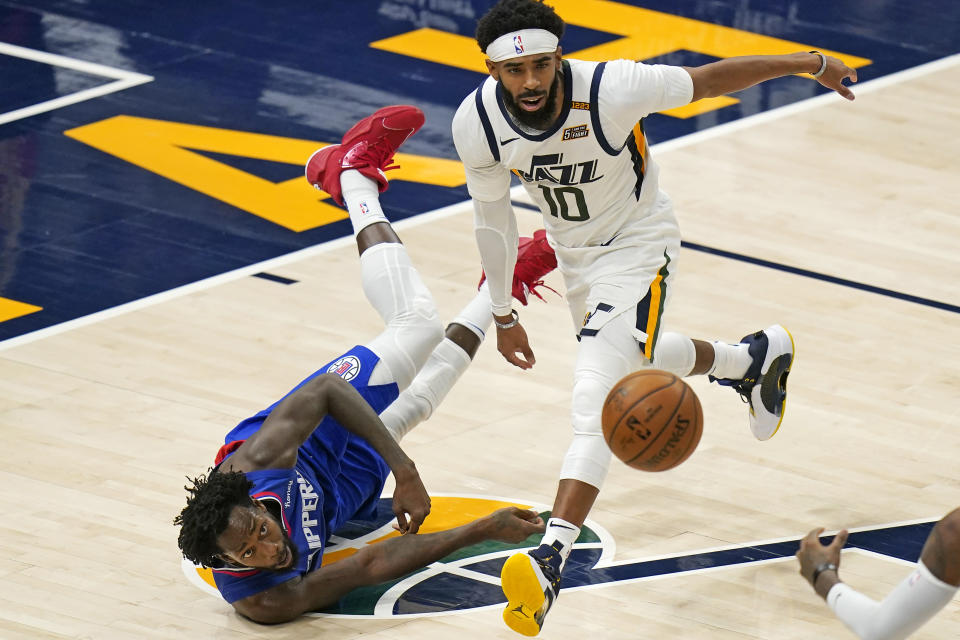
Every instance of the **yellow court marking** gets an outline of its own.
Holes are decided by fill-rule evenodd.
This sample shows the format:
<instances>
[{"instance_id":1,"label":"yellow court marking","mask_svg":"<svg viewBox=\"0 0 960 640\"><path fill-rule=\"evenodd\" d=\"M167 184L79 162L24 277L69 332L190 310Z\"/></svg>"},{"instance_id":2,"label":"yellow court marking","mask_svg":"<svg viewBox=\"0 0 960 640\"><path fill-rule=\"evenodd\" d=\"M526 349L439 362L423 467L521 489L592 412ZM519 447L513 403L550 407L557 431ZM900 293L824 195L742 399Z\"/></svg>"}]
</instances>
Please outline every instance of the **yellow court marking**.
<instances>
[{"instance_id":1,"label":"yellow court marking","mask_svg":"<svg viewBox=\"0 0 960 640\"><path fill-rule=\"evenodd\" d=\"M475 39L470 37L429 28L422 28L370 43L370 47L406 56L486 74L487 70L485 63L486 56L481 52Z\"/></svg>"},{"instance_id":2,"label":"yellow court marking","mask_svg":"<svg viewBox=\"0 0 960 640\"><path fill-rule=\"evenodd\" d=\"M298 139L122 115L66 131L65 135L291 230L300 232L347 218L346 211L328 202L330 196L313 188L301 177L275 183L194 152L205 151L303 166L314 151L331 143ZM462 164L452 160L399 153L394 157L400 168L387 174L390 178L448 187L463 185L465 181Z\"/></svg>"},{"instance_id":3,"label":"yellow court marking","mask_svg":"<svg viewBox=\"0 0 960 640\"><path fill-rule=\"evenodd\" d=\"M510 506L517 506L521 508L531 508L527 505L482 498L448 497L431 497L431 512L420 528L419 533L424 534L447 530L463 525L486 515L498 509ZM326 565L350 556L357 552L360 548L349 548L325 553L321 564ZM388 533L366 543L371 544L401 535L391 528Z\"/></svg>"},{"instance_id":4,"label":"yellow court marking","mask_svg":"<svg viewBox=\"0 0 960 640\"><path fill-rule=\"evenodd\" d=\"M802 43L777 38L606 0L552 0L551 4L567 23L622 36L610 42L576 51L565 51L564 55L577 59L596 61L621 59L646 60L680 50L686 50L719 58L752 55L783 54L816 49L827 55L838 57L851 67L857 68L870 64L871 60ZM486 74L485 57L472 37L423 28L371 43L370 47ZM674 117L687 118L737 103L737 98L723 97L663 112Z\"/></svg>"},{"instance_id":5,"label":"yellow court marking","mask_svg":"<svg viewBox=\"0 0 960 640\"><path fill-rule=\"evenodd\" d=\"M725 95L711 98L705 98L680 107L662 111L661 113L673 117L681 119L685 119L723 108L724 107L739 103L739 99Z\"/></svg>"},{"instance_id":6,"label":"yellow court marking","mask_svg":"<svg viewBox=\"0 0 960 640\"><path fill-rule=\"evenodd\" d=\"M16 301L11 299L0 297L0 322L3 322L30 314L42 310L42 307L26 303Z\"/></svg>"}]
</instances>

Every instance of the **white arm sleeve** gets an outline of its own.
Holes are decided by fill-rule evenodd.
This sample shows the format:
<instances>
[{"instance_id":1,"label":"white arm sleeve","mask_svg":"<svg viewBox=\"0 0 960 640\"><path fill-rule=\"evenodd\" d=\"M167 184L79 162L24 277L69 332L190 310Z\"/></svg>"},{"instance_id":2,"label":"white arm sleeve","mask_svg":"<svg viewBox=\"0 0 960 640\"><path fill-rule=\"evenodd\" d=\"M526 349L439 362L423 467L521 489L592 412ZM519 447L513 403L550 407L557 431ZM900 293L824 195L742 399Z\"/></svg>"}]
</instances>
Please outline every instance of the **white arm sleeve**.
<instances>
[{"instance_id":1,"label":"white arm sleeve","mask_svg":"<svg viewBox=\"0 0 960 640\"><path fill-rule=\"evenodd\" d=\"M918 561L917 568L891 591L882 602L878 603L842 582L833 586L827 596L827 603L841 621L863 640L903 640L918 629L951 601L958 588L942 581L932 574L922 561Z\"/></svg>"},{"instance_id":2,"label":"white arm sleeve","mask_svg":"<svg viewBox=\"0 0 960 640\"><path fill-rule=\"evenodd\" d=\"M474 199L474 219L476 240L487 280L492 303L491 307L494 314L501 316L510 314L512 307L512 285L514 268L516 260L519 234L509 194L493 202L485 202Z\"/></svg>"}]
</instances>

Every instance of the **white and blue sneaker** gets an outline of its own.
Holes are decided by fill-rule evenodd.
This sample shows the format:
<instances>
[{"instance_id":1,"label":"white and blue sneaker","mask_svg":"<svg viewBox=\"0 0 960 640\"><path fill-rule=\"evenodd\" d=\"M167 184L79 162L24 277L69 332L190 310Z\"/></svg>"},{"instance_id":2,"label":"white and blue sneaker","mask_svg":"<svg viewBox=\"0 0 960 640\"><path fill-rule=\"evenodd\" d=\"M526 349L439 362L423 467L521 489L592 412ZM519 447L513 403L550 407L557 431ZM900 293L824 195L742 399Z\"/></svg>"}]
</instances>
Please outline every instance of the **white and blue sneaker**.
<instances>
[{"instance_id":1,"label":"white and blue sneaker","mask_svg":"<svg viewBox=\"0 0 960 640\"><path fill-rule=\"evenodd\" d=\"M780 325L773 325L766 329L744 337L740 342L748 345L748 351L753 361L743 378L739 380L714 378L710 375L710 380L722 385L733 387L750 407L749 414L750 428L755 437L762 441L770 439L777 431L782 423L785 407L787 378L794 360L795 347L792 335Z\"/></svg>"},{"instance_id":2,"label":"white and blue sneaker","mask_svg":"<svg viewBox=\"0 0 960 640\"><path fill-rule=\"evenodd\" d=\"M531 637L539 634L546 615L558 595L560 584L560 548L543 544L533 551L516 553L507 559L501 571L501 585L508 602L503 614L503 618L508 627L520 634Z\"/></svg>"}]
</instances>

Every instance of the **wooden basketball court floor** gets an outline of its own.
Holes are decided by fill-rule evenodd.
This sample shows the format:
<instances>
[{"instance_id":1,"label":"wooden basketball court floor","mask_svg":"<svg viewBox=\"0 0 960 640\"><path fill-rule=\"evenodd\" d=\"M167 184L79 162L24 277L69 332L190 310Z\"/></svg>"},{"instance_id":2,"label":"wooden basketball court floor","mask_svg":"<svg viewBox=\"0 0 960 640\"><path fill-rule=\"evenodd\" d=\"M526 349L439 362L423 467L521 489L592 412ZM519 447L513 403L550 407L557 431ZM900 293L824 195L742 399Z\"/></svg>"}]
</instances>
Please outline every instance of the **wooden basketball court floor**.
<instances>
[{"instance_id":1,"label":"wooden basketball court floor","mask_svg":"<svg viewBox=\"0 0 960 640\"><path fill-rule=\"evenodd\" d=\"M731 391L693 379L707 421L702 443L688 462L671 472L646 475L615 462L591 518L614 536L617 563L800 536L814 526L866 528L907 521L935 520L960 503L960 372L960 325L955 304L960 300L958 176L960 60L953 58L929 73L901 75L862 89L853 105L834 98L748 121L654 150L688 241L946 304L943 308L690 249L682 251L678 287L665 326L692 336L731 340L775 322L790 328L798 349L785 422L773 441L757 443L748 432L745 407ZM0 354L0 476L5 487L0 535L0 637L7 638L512 638L495 606L435 617L356 619L309 617L276 628L253 625L184 578L171 519L183 504L182 478L206 470L226 428L271 402L317 365L377 332L379 321L360 295L355 247L337 241L261 267L298 283L288 286L238 273L31 341L12 342ZM549 506L569 432L567 415L575 344L563 301L549 293L520 312L538 359L529 373L509 367L488 343L439 411L404 442L432 493L496 496ZM542 638L634 638L775 639L852 637L799 576L793 558L564 590L549 617ZM472 295L479 273L468 205L398 224L398 230L447 319ZM858 552L844 553L841 577L876 598L907 574L909 562ZM955 600L916 638L958 637L960 601ZM522 231L538 228L537 215L522 213ZM555 273L546 282L563 291Z\"/></svg>"}]
</instances>

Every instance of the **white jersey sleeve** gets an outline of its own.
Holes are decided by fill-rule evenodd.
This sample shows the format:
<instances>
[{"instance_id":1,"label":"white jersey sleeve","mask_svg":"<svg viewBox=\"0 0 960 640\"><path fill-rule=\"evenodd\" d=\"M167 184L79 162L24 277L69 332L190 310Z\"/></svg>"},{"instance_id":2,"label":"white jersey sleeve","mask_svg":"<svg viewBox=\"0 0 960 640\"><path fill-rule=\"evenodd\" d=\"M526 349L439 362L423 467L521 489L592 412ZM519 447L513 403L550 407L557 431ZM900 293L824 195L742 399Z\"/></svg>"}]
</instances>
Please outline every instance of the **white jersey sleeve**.
<instances>
[{"instance_id":1,"label":"white jersey sleeve","mask_svg":"<svg viewBox=\"0 0 960 640\"><path fill-rule=\"evenodd\" d=\"M456 150L464 166L469 194L473 199L484 202L493 202L499 200L510 192L511 174L490 151L490 145L487 139L488 133L485 129L476 105L476 92L472 92L464 100L458 109L453 119L452 130Z\"/></svg>"},{"instance_id":2,"label":"white jersey sleeve","mask_svg":"<svg viewBox=\"0 0 960 640\"><path fill-rule=\"evenodd\" d=\"M649 65L628 60L616 60L606 63L599 89L599 111L605 136L618 147L640 119L652 113L682 106L691 102L693 95L693 80L683 67L664 65Z\"/></svg>"}]
</instances>

